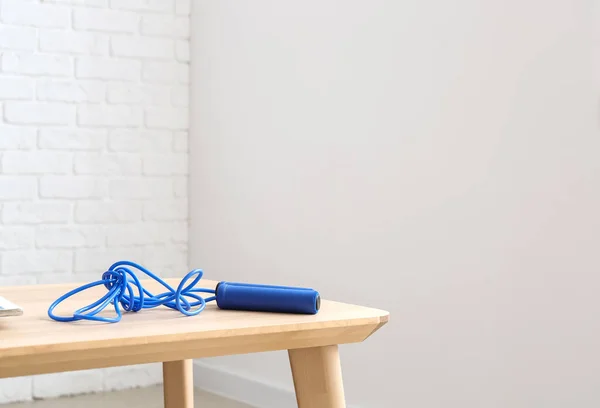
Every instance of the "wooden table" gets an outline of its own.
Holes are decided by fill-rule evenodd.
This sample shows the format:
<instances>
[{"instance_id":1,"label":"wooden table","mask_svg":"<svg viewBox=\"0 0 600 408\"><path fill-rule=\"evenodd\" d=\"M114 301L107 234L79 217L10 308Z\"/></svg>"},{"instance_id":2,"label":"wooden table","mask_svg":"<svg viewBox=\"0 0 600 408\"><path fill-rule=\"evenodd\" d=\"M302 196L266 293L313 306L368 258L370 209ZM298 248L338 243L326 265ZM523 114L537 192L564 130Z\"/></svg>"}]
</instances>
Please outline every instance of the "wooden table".
<instances>
[{"instance_id":1,"label":"wooden table","mask_svg":"<svg viewBox=\"0 0 600 408\"><path fill-rule=\"evenodd\" d=\"M304 315L248 312L219 310L213 301L199 316L187 317L177 311L163 307L125 314L120 322L112 324L92 322L58 323L47 317L48 306L57 298L78 285L57 284L0 288L1 295L23 307L24 316L0 318L0 378L66 371L157 362L163 362L164 402L166 408L193 408L193 396L192 359L206 357L287 349L299 408L344 408L345 403L337 344L362 342L388 321L388 312L370 308L323 300L318 315ZM64 315L102 296L107 291L102 287L96 287L72 298L59 307L56 312ZM144 286L159 293L155 282L144 282ZM216 282L202 279L202 287L214 287ZM177 286L178 280L168 280L173 286Z\"/></svg>"}]
</instances>

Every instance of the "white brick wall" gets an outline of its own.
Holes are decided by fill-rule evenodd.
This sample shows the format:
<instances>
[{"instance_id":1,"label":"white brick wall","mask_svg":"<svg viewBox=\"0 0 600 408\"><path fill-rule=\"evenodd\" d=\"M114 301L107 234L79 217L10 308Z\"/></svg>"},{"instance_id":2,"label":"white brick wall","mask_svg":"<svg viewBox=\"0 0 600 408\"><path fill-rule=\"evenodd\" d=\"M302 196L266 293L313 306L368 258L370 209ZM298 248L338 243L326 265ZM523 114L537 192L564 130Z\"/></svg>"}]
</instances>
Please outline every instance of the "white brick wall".
<instances>
[{"instance_id":1,"label":"white brick wall","mask_svg":"<svg viewBox=\"0 0 600 408\"><path fill-rule=\"evenodd\" d=\"M0 70L3 74L12 73L16 76L20 75L35 76L67 77L72 75L72 57L64 55L54 55L26 53L27 52L3 52L0 66Z\"/></svg>"},{"instance_id":2,"label":"white brick wall","mask_svg":"<svg viewBox=\"0 0 600 408\"><path fill-rule=\"evenodd\" d=\"M70 24L70 9L66 7L49 5L34 1L20 0L3 0L0 12L0 20L4 24L10 24L37 27L53 27L67 29Z\"/></svg>"},{"instance_id":3,"label":"white brick wall","mask_svg":"<svg viewBox=\"0 0 600 408\"><path fill-rule=\"evenodd\" d=\"M187 271L187 210L190 0L0 0L0 285L79 281L86 281L98 276L113 262L124 258L139 261L164 276L180 276ZM160 368L157 364L131 367L0 380L0 403L21 400L146 385L161 381Z\"/></svg>"}]
</instances>

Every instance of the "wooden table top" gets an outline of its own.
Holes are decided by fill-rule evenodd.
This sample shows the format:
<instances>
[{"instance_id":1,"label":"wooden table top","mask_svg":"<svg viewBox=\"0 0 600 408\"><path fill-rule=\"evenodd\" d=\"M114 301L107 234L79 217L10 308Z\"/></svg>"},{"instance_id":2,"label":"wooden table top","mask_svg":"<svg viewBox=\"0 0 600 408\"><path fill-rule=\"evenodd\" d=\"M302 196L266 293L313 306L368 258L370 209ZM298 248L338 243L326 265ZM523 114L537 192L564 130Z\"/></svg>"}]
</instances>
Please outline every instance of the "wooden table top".
<instances>
[{"instance_id":1,"label":"wooden table top","mask_svg":"<svg viewBox=\"0 0 600 408\"><path fill-rule=\"evenodd\" d=\"M57 322L48 318L47 309L53 301L80 284L57 284L0 288L0 294L23 308L23 316L0 318L0 378L43 373L154 362L171 361L193 358L320 346L363 341L388 321L388 312L376 309L325 300L321 301L321 310L315 315L302 315L220 310L213 301L197 316L188 317L175 310L164 307L143 310L137 313L125 313L119 323L103 323L87 321L68 323ZM88 290L64 302L54 312L60 315L68 315L78 308L96 300L106 293L106 288L99 286ZM144 286L156 293L162 292L155 281L143 281ZM200 287L214 288L217 282L202 279ZM176 287L179 279L166 279L170 284ZM110 305L103 314L115 313Z\"/></svg>"}]
</instances>

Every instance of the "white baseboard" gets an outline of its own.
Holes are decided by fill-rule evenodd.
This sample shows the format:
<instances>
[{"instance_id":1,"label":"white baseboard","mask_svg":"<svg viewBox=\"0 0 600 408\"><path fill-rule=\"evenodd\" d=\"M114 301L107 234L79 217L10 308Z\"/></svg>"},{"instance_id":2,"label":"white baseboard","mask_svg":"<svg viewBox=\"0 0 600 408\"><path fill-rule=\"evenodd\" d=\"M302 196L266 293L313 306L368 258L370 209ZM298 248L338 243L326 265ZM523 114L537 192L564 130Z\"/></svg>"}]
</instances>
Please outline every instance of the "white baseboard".
<instances>
[{"instance_id":1,"label":"white baseboard","mask_svg":"<svg viewBox=\"0 0 600 408\"><path fill-rule=\"evenodd\" d=\"M200 361L194 361L194 384L197 388L234 400L242 402L257 408L297 408L297 405L293 389L286 389L276 385L263 382L240 375L236 373L219 368L213 367ZM357 408L359 407L348 405L348 408Z\"/></svg>"},{"instance_id":2,"label":"white baseboard","mask_svg":"<svg viewBox=\"0 0 600 408\"><path fill-rule=\"evenodd\" d=\"M242 376L238 374L204 364L200 361L194 361L194 385L199 388L207 391L230 399L239 401L258 408L297 408L295 396L292 390L287 390L274 385L265 383Z\"/></svg>"}]
</instances>

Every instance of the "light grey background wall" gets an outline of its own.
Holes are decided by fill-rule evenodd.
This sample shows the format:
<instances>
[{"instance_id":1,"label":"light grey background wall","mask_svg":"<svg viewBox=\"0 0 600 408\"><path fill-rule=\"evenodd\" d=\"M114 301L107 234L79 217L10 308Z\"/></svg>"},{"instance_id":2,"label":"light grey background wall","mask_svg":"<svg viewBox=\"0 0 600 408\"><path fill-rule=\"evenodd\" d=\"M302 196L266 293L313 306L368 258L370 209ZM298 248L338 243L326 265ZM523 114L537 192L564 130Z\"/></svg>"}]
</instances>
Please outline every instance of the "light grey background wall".
<instances>
[{"instance_id":1,"label":"light grey background wall","mask_svg":"<svg viewBox=\"0 0 600 408\"><path fill-rule=\"evenodd\" d=\"M348 402L362 408L391 407L596 407L600 405L598 292L600 287L600 139L598 133L598 92L593 83L592 1L509 0L500 2L458 1L304 1L258 0L250 2L195 1L192 14L191 179L190 266L205 268L207 278L313 286L327 298L390 309L392 322L365 343L341 348ZM252 384L291 390L292 384L284 352L203 360L202 369ZM269 402L269 394L241 397Z\"/></svg>"}]
</instances>

